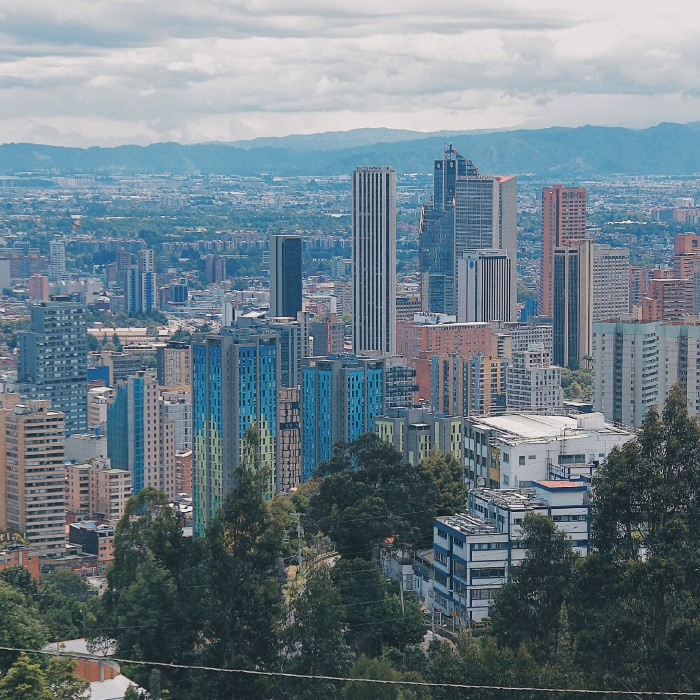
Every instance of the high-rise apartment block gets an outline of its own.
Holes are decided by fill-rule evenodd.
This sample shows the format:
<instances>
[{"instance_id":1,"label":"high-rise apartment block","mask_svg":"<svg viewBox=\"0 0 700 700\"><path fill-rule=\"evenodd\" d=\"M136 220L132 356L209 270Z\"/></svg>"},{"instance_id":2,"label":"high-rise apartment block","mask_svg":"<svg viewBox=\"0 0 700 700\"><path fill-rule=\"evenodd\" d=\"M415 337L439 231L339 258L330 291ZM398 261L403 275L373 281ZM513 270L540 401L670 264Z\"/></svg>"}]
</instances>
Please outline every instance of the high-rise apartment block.
<instances>
[{"instance_id":1,"label":"high-rise apartment block","mask_svg":"<svg viewBox=\"0 0 700 700\"><path fill-rule=\"evenodd\" d=\"M191 348L187 343L169 342L165 346L161 346L156 349L157 373L158 384L164 387L185 389L190 387L191 379Z\"/></svg>"},{"instance_id":2,"label":"high-rise apartment block","mask_svg":"<svg viewBox=\"0 0 700 700\"><path fill-rule=\"evenodd\" d=\"M507 397L507 369L508 361L502 358L494 358L479 354L471 358L469 364L469 415L495 415L505 412Z\"/></svg>"},{"instance_id":3,"label":"high-rise apartment block","mask_svg":"<svg viewBox=\"0 0 700 700\"><path fill-rule=\"evenodd\" d=\"M301 399L302 423L302 481L307 481L320 463L331 458L334 445L339 442L350 442L362 434L373 430L375 417L384 411L384 360L367 359L346 355L335 358L308 358L303 361Z\"/></svg>"},{"instance_id":4,"label":"high-rise apartment block","mask_svg":"<svg viewBox=\"0 0 700 700\"><path fill-rule=\"evenodd\" d=\"M356 353L374 351L384 354L394 354L396 350L396 173L388 167L362 167L355 170L352 177L353 298L353 348Z\"/></svg>"},{"instance_id":5,"label":"high-rise apartment block","mask_svg":"<svg viewBox=\"0 0 700 700\"><path fill-rule=\"evenodd\" d=\"M625 248L614 248L605 244L593 244L593 309L592 314L594 322L599 321L619 319L621 315L629 313L630 303L630 287L629 283L630 267L629 261L630 255L629 250Z\"/></svg>"},{"instance_id":6,"label":"high-rise apartment block","mask_svg":"<svg viewBox=\"0 0 700 700\"><path fill-rule=\"evenodd\" d=\"M547 351L553 353L553 328L551 324L515 322L517 323L504 323L492 324L492 343L491 352L495 357L511 358L513 353L526 351L531 344L536 343L542 344Z\"/></svg>"},{"instance_id":7,"label":"high-rise apartment block","mask_svg":"<svg viewBox=\"0 0 700 700\"><path fill-rule=\"evenodd\" d=\"M65 554L66 490L64 459L64 415L45 400L31 400L5 409L0 408L0 528L19 532L33 550L46 557L58 557Z\"/></svg>"},{"instance_id":8,"label":"high-rise apartment block","mask_svg":"<svg viewBox=\"0 0 700 700\"><path fill-rule=\"evenodd\" d=\"M276 492L278 436L279 432L278 391L280 370L279 357L279 341L276 335L254 335L247 331L233 328L195 340L192 345L193 446L192 475L195 537L203 536L207 525L215 514L227 494L235 488L237 467L248 465L244 436L251 426L257 429L258 451L252 460L270 473L268 489L271 494Z\"/></svg>"},{"instance_id":9,"label":"high-rise apartment block","mask_svg":"<svg viewBox=\"0 0 700 700\"><path fill-rule=\"evenodd\" d=\"M54 239L49 242L49 281L56 282L62 280L66 272L66 261L65 242L59 239Z\"/></svg>"},{"instance_id":10,"label":"high-rise apartment block","mask_svg":"<svg viewBox=\"0 0 700 700\"><path fill-rule=\"evenodd\" d=\"M30 319L29 330L19 333L18 379L20 392L32 398L49 400L52 408L63 413L66 434L86 433L88 428L87 415L87 349L86 306L72 302L69 297L55 296L50 301L34 303L29 306Z\"/></svg>"},{"instance_id":11,"label":"high-rise apartment block","mask_svg":"<svg viewBox=\"0 0 700 700\"><path fill-rule=\"evenodd\" d=\"M619 322L615 323L596 323L593 327L593 398L595 410L603 412L608 420L640 428L650 406L662 407L672 386L678 382L688 400L688 411L691 416L700 415L700 326L649 322Z\"/></svg>"},{"instance_id":12,"label":"high-rise apartment block","mask_svg":"<svg viewBox=\"0 0 700 700\"><path fill-rule=\"evenodd\" d=\"M139 250L137 264L128 266L125 270L124 277L125 309L128 314L143 313L147 314L157 309L157 291L156 260L155 251L151 249Z\"/></svg>"},{"instance_id":13,"label":"high-rise apartment block","mask_svg":"<svg viewBox=\"0 0 700 700\"><path fill-rule=\"evenodd\" d=\"M302 242L300 236L284 235L270 235L270 317L286 317L296 319L297 315L302 309Z\"/></svg>"},{"instance_id":14,"label":"high-rise apartment block","mask_svg":"<svg viewBox=\"0 0 700 700\"><path fill-rule=\"evenodd\" d=\"M278 449L278 490L280 494L285 495L289 494L290 490L298 486L301 480L301 414L300 389L296 388L280 388L279 403L280 419Z\"/></svg>"},{"instance_id":15,"label":"high-rise apartment block","mask_svg":"<svg viewBox=\"0 0 700 700\"><path fill-rule=\"evenodd\" d=\"M131 475L128 471L112 468L109 460L96 459L91 463L67 465L68 480L67 499L68 513L73 519L97 518L107 520L115 524L123 516L126 504L132 493Z\"/></svg>"},{"instance_id":16,"label":"high-rise apartment block","mask_svg":"<svg viewBox=\"0 0 700 700\"><path fill-rule=\"evenodd\" d=\"M165 417L172 422L175 454L192 450L192 396L189 390L161 390L160 396Z\"/></svg>"},{"instance_id":17,"label":"high-rise apartment block","mask_svg":"<svg viewBox=\"0 0 700 700\"><path fill-rule=\"evenodd\" d=\"M446 316L438 314L416 314L412 321L402 321L397 324L397 353L405 358L416 359L423 353L434 354L448 354L455 353L465 358L480 353L489 354L491 326L487 323L457 323L453 316Z\"/></svg>"},{"instance_id":18,"label":"high-rise apartment block","mask_svg":"<svg viewBox=\"0 0 700 700\"><path fill-rule=\"evenodd\" d=\"M144 487L153 487L162 491L173 500L176 493L175 468L175 439L173 422L167 417L157 380L142 374L127 379L117 388L115 400L108 408L108 455L114 469L128 470L131 474L133 493L138 494Z\"/></svg>"},{"instance_id":19,"label":"high-rise apartment block","mask_svg":"<svg viewBox=\"0 0 700 700\"><path fill-rule=\"evenodd\" d=\"M526 351L514 352L507 373L507 403L509 411L525 411L531 413L556 413L562 410L564 397L561 382L561 368L551 364L551 351L545 348L544 344L531 344Z\"/></svg>"},{"instance_id":20,"label":"high-rise apartment block","mask_svg":"<svg viewBox=\"0 0 700 700\"><path fill-rule=\"evenodd\" d=\"M556 301L553 310L553 331L554 335L553 356L556 365L574 370L585 367L590 356L592 323L593 266L592 241L584 239L573 245L559 247L554 250L554 273L553 290Z\"/></svg>"},{"instance_id":21,"label":"high-rise apartment block","mask_svg":"<svg viewBox=\"0 0 700 700\"><path fill-rule=\"evenodd\" d=\"M342 320L337 318L336 314L329 314L328 317L314 320L309 323L309 335L313 340L313 356L328 356L334 354L342 354L344 349L344 336Z\"/></svg>"},{"instance_id":22,"label":"high-rise apartment block","mask_svg":"<svg viewBox=\"0 0 700 700\"><path fill-rule=\"evenodd\" d=\"M570 245L586 238L586 188L555 186L542 188L542 231L543 235L540 272L540 285L538 291L538 314L551 317L559 300L554 291L554 253L557 248Z\"/></svg>"},{"instance_id":23,"label":"high-rise apartment block","mask_svg":"<svg viewBox=\"0 0 700 700\"><path fill-rule=\"evenodd\" d=\"M694 279L677 279L665 276L665 271L655 269L653 278L649 280L647 294L642 300L642 320L651 321L676 322L682 321L688 315L692 314L694 303Z\"/></svg>"}]
</instances>

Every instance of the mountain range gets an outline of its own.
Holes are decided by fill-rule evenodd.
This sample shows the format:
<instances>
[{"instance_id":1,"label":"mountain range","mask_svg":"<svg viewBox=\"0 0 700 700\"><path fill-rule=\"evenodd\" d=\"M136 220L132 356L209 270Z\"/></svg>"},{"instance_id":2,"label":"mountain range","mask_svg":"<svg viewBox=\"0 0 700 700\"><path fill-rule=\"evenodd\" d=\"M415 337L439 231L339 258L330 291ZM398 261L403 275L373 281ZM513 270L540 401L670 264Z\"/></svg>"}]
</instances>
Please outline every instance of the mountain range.
<instances>
[{"instance_id":1,"label":"mountain range","mask_svg":"<svg viewBox=\"0 0 700 700\"><path fill-rule=\"evenodd\" d=\"M531 175L548 179L570 180L610 174L688 176L700 174L700 121L687 124L664 123L645 129L587 126L572 128L555 127L543 129L500 131L425 132L385 129L359 129L350 131L256 139L248 141L186 145L175 143L156 143L152 145L78 148L16 143L0 145L0 175L27 173L46 175L76 174L95 175L119 175L158 173L178 175L228 175L323 176L348 174L359 165L389 165L400 173L429 173L433 159L441 157L444 143L451 142L458 151L475 163L482 173Z\"/></svg>"}]
</instances>

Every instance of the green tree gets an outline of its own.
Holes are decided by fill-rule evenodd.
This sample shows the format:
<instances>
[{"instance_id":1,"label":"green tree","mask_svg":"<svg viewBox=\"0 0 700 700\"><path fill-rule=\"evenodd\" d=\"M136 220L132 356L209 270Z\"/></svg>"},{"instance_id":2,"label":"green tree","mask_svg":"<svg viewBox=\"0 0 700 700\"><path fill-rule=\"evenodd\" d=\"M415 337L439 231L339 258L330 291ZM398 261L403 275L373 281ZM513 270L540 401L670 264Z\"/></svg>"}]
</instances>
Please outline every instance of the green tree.
<instances>
[{"instance_id":1,"label":"green tree","mask_svg":"<svg viewBox=\"0 0 700 700\"><path fill-rule=\"evenodd\" d=\"M398 700L401 696L400 685L356 682L346 682L343 693L344 700ZM361 655L352 667L350 678L372 679L390 681L400 681L399 675L387 660L381 659L372 659Z\"/></svg>"},{"instance_id":2,"label":"green tree","mask_svg":"<svg viewBox=\"0 0 700 700\"><path fill-rule=\"evenodd\" d=\"M0 680L0 700L42 700L48 697L48 688L45 676L39 664L32 662L26 654L21 653L18 659Z\"/></svg>"},{"instance_id":3,"label":"green tree","mask_svg":"<svg viewBox=\"0 0 700 700\"><path fill-rule=\"evenodd\" d=\"M421 465L431 476L436 486L439 501L436 505L436 515L451 515L464 510L466 501L466 488L464 476L464 469L455 456L434 451L431 455L424 460Z\"/></svg>"},{"instance_id":4,"label":"green tree","mask_svg":"<svg viewBox=\"0 0 700 700\"><path fill-rule=\"evenodd\" d=\"M0 645L29 649L41 649L49 640L47 627L41 619L38 611L32 602L28 600L22 592L12 587L4 581L0 581ZM17 658L13 652L1 652L0 657L0 668L7 669Z\"/></svg>"},{"instance_id":5,"label":"green tree","mask_svg":"<svg viewBox=\"0 0 700 700\"><path fill-rule=\"evenodd\" d=\"M523 520L522 526L524 543L527 550L522 563L510 569L510 578L496 595L491 611L494 634L499 643L515 650L524 643L540 661L550 658L555 651L560 612L571 583L578 555L573 551L570 538L547 517L529 513Z\"/></svg>"},{"instance_id":6,"label":"green tree","mask_svg":"<svg viewBox=\"0 0 700 700\"><path fill-rule=\"evenodd\" d=\"M48 687L46 698L52 700L79 700L88 696L90 687L89 683L76 675L75 670L76 663L73 659L59 658L55 657L51 659L45 672L45 676Z\"/></svg>"}]
</instances>

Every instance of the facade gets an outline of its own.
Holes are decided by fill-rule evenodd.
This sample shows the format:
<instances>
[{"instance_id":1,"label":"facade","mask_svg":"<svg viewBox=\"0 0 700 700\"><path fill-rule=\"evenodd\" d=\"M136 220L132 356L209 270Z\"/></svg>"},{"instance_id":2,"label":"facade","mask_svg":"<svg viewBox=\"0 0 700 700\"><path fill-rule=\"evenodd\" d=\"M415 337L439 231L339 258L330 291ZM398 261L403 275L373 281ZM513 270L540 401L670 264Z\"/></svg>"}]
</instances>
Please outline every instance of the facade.
<instances>
[{"instance_id":1,"label":"facade","mask_svg":"<svg viewBox=\"0 0 700 700\"><path fill-rule=\"evenodd\" d=\"M692 314L694 303L694 279L678 279L658 276L659 272L655 270L655 276L649 280L647 295L642 300L642 320L649 321L676 322L683 321L686 316Z\"/></svg>"},{"instance_id":2,"label":"facade","mask_svg":"<svg viewBox=\"0 0 700 700\"><path fill-rule=\"evenodd\" d=\"M106 427L107 419L107 409L114 399L115 395L115 389L111 387L100 386L94 387L88 390L88 425L89 429L93 429L99 426L101 429Z\"/></svg>"},{"instance_id":3,"label":"facade","mask_svg":"<svg viewBox=\"0 0 700 700\"><path fill-rule=\"evenodd\" d=\"M553 326L549 324L520 322L516 323L502 323L492 324L492 341L491 354L497 357L511 358L513 353L526 351L531 344L535 343L542 344L551 354L553 350Z\"/></svg>"},{"instance_id":4,"label":"facade","mask_svg":"<svg viewBox=\"0 0 700 700\"><path fill-rule=\"evenodd\" d=\"M124 270L124 283L125 309L127 314L149 313L155 310L157 306L157 293L156 260L155 251L151 249L145 249L138 252L138 259L135 265L129 264ZM129 254L129 263L132 258Z\"/></svg>"},{"instance_id":5,"label":"facade","mask_svg":"<svg viewBox=\"0 0 700 700\"><path fill-rule=\"evenodd\" d=\"M34 299L42 301L49 301L49 281L47 276L36 274L28 278L27 282L28 294L30 299Z\"/></svg>"},{"instance_id":6,"label":"facade","mask_svg":"<svg viewBox=\"0 0 700 700\"><path fill-rule=\"evenodd\" d=\"M385 415L377 416L374 420L374 431L386 442L392 445L400 452L407 463L417 465L436 451L453 456L461 465L463 458L463 422L461 417L451 417L439 416L423 409L403 409L389 409Z\"/></svg>"},{"instance_id":7,"label":"facade","mask_svg":"<svg viewBox=\"0 0 700 700\"><path fill-rule=\"evenodd\" d=\"M83 553L96 556L99 564L103 564L113 561L114 557L114 535L115 529L113 525L99 524L93 521L85 521L69 524L69 542L81 547Z\"/></svg>"},{"instance_id":8,"label":"facade","mask_svg":"<svg viewBox=\"0 0 700 700\"><path fill-rule=\"evenodd\" d=\"M433 354L457 354L465 358L480 353L489 354L491 326L487 323L455 323L455 317L436 314L417 314L412 321L402 321L397 324L397 354L410 359L418 359L422 353Z\"/></svg>"},{"instance_id":9,"label":"facade","mask_svg":"<svg viewBox=\"0 0 700 700\"><path fill-rule=\"evenodd\" d=\"M302 309L302 244L300 236L278 235L272 234L270 240L270 316L295 318Z\"/></svg>"},{"instance_id":10,"label":"facade","mask_svg":"<svg viewBox=\"0 0 700 700\"><path fill-rule=\"evenodd\" d=\"M34 400L0 410L0 528L18 531L33 551L44 557L58 557L65 554L66 488L64 464L64 415L52 408L48 400Z\"/></svg>"},{"instance_id":11,"label":"facade","mask_svg":"<svg viewBox=\"0 0 700 700\"><path fill-rule=\"evenodd\" d=\"M174 499L176 492L175 467L175 435L174 424L167 416L157 381L150 377L142 375L126 379L117 389L115 399L108 409L108 455L113 468L130 471L134 496L146 487L154 487L164 492L169 498Z\"/></svg>"},{"instance_id":12,"label":"facade","mask_svg":"<svg viewBox=\"0 0 700 700\"><path fill-rule=\"evenodd\" d=\"M569 245L586 238L586 188L555 186L542 189L542 212L543 238L540 271L540 285L538 291L538 313L545 316L553 315L557 297L554 293L554 252L556 248Z\"/></svg>"},{"instance_id":13,"label":"facade","mask_svg":"<svg viewBox=\"0 0 700 700\"><path fill-rule=\"evenodd\" d=\"M633 432L606 422L602 413L552 416L526 413L508 413L498 416L465 419L465 472L468 486L485 486L491 488L523 488L531 486L533 481L545 479L583 479L588 480L614 447L622 445L634 436Z\"/></svg>"},{"instance_id":14,"label":"facade","mask_svg":"<svg viewBox=\"0 0 700 700\"><path fill-rule=\"evenodd\" d=\"M49 281L56 282L62 280L66 272L66 260L65 245L64 241L57 239L49 241Z\"/></svg>"},{"instance_id":15,"label":"facade","mask_svg":"<svg viewBox=\"0 0 700 700\"><path fill-rule=\"evenodd\" d=\"M344 350L344 334L342 321L337 318L336 314L330 314L328 318L309 322L309 336L313 338L313 349L312 354L315 356L328 356L334 354L342 354Z\"/></svg>"},{"instance_id":16,"label":"facade","mask_svg":"<svg viewBox=\"0 0 700 700\"><path fill-rule=\"evenodd\" d=\"M258 434L258 454L253 456L254 461L270 471L269 493L276 493L278 422L278 383L280 372L279 341L276 335L255 335L240 329L226 329L223 333L208 335L192 343L193 444L192 477L194 520L194 533L196 537L204 535L206 527L227 494L235 488L236 469L247 461L244 438L247 429L254 425Z\"/></svg>"},{"instance_id":17,"label":"facade","mask_svg":"<svg viewBox=\"0 0 700 700\"><path fill-rule=\"evenodd\" d=\"M600 244L593 244L593 290L592 294L593 304L593 322L608 320L619 319L621 315L628 313L630 308L630 290L629 279L630 273L629 250L625 248L614 248L608 245Z\"/></svg>"},{"instance_id":18,"label":"facade","mask_svg":"<svg viewBox=\"0 0 700 700\"><path fill-rule=\"evenodd\" d=\"M457 261L458 296L457 309L457 317L459 322L513 321L517 314L517 308L511 292L514 287L515 270L512 260L507 251L482 249L466 251Z\"/></svg>"},{"instance_id":19,"label":"facade","mask_svg":"<svg viewBox=\"0 0 700 700\"><path fill-rule=\"evenodd\" d=\"M156 349L157 373L157 379L160 386L179 389L189 388L191 381L191 348L187 343L171 342Z\"/></svg>"},{"instance_id":20,"label":"facade","mask_svg":"<svg viewBox=\"0 0 700 700\"><path fill-rule=\"evenodd\" d=\"M179 390L174 391L161 391L161 398L165 417L172 422L173 429L174 447L176 453L180 453L192 450L192 396L189 391Z\"/></svg>"},{"instance_id":21,"label":"facade","mask_svg":"<svg viewBox=\"0 0 700 700\"><path fill-rule=\"evenodd\" d=\"M178 494L192 494L192 450L187 451L176 453L176 488Z\"/></svg>"},{"instance_id":22,"label":"facade","mask_svg":"<svg viewBox=\"0 0 700 700\"><path fill-rule=\"evenodd\" d=\"M431 410L435 413L450 416L466 416L469 412L469 381L470 359L454 354L447 354L433 355L430 359L431 380L430 385L430 400Z\"/></svg>"},{"instance_id":23,"label":"facade","mask_svg":"<svg viewBox=\"0 0 700 700\"><path fill-rule=\"evenodd\" d=\"M625 425L640 427L649 408L654 405L661 409L672 386L678 382L688 401L688 411L691 416L700 415L700 326L649 322L594 323L593 338L593 401L595 410L600 411L610 420Z\"/></svg>"},{"instance_id":24,"label":"facade","mask_svg":"<svg viewBox=\"0 0 700 700\"><path fill-rule=\"evenodd\" d=\"M434 589L433 610L449 615L454 611L461 628L473 620L480 621L489 614L489 607L496 593L508 579L513 567L521 563L526 553L522 536L522 521L527 514L534 513L548 517L571 538L573 550L585 556L590 550L590 518L587 486L581 482L542 480L533 482L532 488L525 490L497 490L481 488L471 490L468 495L468 514L435 518L433 539L434 557Z\"/></svg>"},{"instance_id":25,"label":"facade","mask_svg":"<svg viewBox=\"0 0 700 700\"><path fill-rule=\"evenodd\" d=\"M508 361L502 358L494 358L479 354L471 358L469 364L469 408L468 415L494 415L505 412L506 408L507 388L506 382Z\"/></svg>"},{"instance_id":26,"label":"facade","mask_svg":"<svg viewBox=\"0 0 700 700\"><path fill-rule=\"evenodd\" d=\"M278 471L277 480L279 493L286 496L291 489L297 487L301 481L301 415L300 388L282 388L279 396L280 408L280 420L278 454Z\"/></svg>"},{"instance_id":27,"label":"facade","mask_svg":"<svg viewBox=\"0 0 700 700\"><path fill-rule=\"evenodd\" d=\"M551 352L542 344L531 344L526 351L514 352L507 373L507 405L509 411L525 411L531 413L556 413L562 411L564 395L561 383L561 368L551 364Z\"/></svg>"},{"instance_id":28,"label":"facade","mask_svg":"<svg viewBox=\"0 0 700 700\"><path fill-rule=\"evenodd\" d=\"M70 518L76 520L95 517L115 523L123 516L126 504L132 494L131 475L128 471L112 468L108 459L95 459L92 463L68 465L66 469L67 475L67 511Z\"/></svg>"},{"instance_id":29,"label":"facade","mask_svg":"<svg viewBox=\"0 0 700 700\"><path fill-rule=\"evenodd\" d=\"M355 353L374 351L384 354L394 354L396 350L396 173L388 167L363 167L354 170L352 178L353 292L353 349Z\"/></svg>"},{"instance_id":30,"label":"facade","mask_svg":"<svg viewBox=\"0 0 700 700\"><path fill-rule=\"evenodd\" d=\"M61 296L46 302L38 302L29 306L30 318L29 330L18 334L19 343L18 376L20 392L34 399L45 399L50 401L52 408L64 414L66 434L86 433L88 428L87 413L87 348L86 307Z\"/></svg>"},{"instance_id":31,"label":"facade","mask_svg":"<svg viewBox=\"0 0 700 700\"><path fill-rule=\"evenodd\" d=\"M331 458L334 445L339 442L350 442L362 434L373 430L375 417L384 411L384 361L346 355L334 358L308 358L303 361L301 399L302 427L302 481L308 480L320 463Z\"/></svg>"},{"instance_id":32,"label":"facade","mask_svg":"<svg viewBox=\"0 0 700 700\"><path fill-rule=\"evenodd\" d=\"M581 240L575 245L559 247L554 250L554 274L553 289L555 302L553 312L553 358L556 365L574 370L585 367L591 354L593 275L592 244L591 240Z\"/></svg>"}]
</instances>

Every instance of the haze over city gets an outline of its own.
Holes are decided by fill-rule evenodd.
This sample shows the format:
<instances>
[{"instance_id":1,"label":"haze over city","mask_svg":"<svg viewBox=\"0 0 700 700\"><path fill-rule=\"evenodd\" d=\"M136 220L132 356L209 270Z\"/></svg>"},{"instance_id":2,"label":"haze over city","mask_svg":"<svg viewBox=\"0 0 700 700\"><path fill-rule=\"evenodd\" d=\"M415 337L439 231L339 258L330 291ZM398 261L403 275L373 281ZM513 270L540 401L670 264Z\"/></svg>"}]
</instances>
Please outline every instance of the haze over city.
<instances>
[{"instance_id":1,"label":"haze over city","mask_svg":"<svg viewBox=\"0 0 700 700\"><path fill-rule=\"evenodd\" d=\"M695 33L700 11L696 4L674 0L664 3L595 0L570 5L548 0L498 3L393 1L387 3L261 0L223 2L106 0L66 0L57 4L34 0L6 0L0 9L0 141L82 146L175 141L189 143L376 127L400 128L427 131L576 126L586 124L644 127L664 121L688 122L700 119L700 57Z\"/></svg>"}]
</instances>

